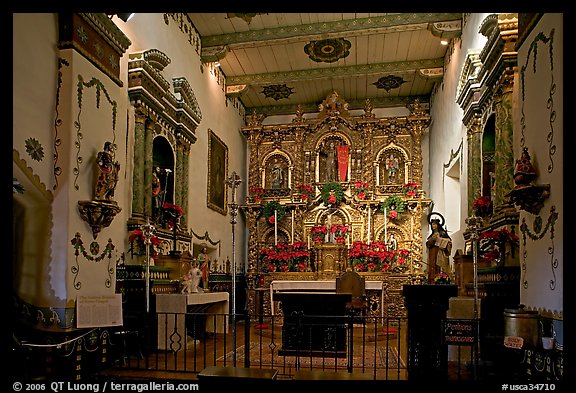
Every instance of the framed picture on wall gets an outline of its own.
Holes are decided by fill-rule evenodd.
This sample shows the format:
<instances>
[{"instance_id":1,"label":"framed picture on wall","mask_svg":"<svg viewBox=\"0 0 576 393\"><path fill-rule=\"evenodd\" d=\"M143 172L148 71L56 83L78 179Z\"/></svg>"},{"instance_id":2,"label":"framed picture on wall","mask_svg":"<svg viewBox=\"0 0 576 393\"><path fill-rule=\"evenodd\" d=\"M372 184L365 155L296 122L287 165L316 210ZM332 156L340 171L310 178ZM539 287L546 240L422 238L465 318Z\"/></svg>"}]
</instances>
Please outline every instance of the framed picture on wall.
<instances>
[{"instance_id":1,"label":"framed picture on wall","mask_svg":"<svg viewBox=\"0 0 576 393\"><path fill-rule=\"evenodd\" d=\"M212 209L224 215L227 215L227 195L225 182L227 178L228 164L228 148L224 143L212 130L208 129L208 157L207 206Z\"/></svg>"}]
</instances>

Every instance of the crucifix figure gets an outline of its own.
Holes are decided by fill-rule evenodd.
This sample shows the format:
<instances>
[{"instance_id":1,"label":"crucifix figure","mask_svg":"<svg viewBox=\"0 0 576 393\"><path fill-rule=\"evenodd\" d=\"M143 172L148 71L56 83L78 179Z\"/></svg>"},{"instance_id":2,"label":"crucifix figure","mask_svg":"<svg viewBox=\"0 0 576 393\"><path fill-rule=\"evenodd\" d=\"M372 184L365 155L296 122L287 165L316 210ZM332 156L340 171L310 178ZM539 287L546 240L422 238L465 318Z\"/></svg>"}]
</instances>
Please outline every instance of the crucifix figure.
<instances>
[{"instance_id":1,"label":"crucifix figure","mask_svg":"<svg viewBox=\"0 0 576 393\"><path fill-rule=\"evenodd\" d=\"M227 178L226 182L227 186L231 188L232 190L232 196L231 201L233 201L229 204L231 208L231 212L233 223L235 223L235 217L238 211L238 206L236 203L236 190L237 188L241 183L242 182L239 176L235 171Z\"/></svg>"}]
</instances>

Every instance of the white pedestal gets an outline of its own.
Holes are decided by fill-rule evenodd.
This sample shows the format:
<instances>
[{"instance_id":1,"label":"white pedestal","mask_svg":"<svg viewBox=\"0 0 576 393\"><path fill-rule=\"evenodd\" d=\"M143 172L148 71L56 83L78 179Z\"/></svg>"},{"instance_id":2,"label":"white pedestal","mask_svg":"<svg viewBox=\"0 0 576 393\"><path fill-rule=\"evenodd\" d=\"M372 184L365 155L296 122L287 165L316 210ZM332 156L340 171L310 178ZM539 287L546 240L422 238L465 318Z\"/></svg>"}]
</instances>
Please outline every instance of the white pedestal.
<instances>
[{"instance_id":1,"label":"white pedestal","mask_svg":"<svg viewBox=\"0 0 576 393\"><path fill-rule=\"evenodd\" d=\"M212 333L228 333L229 297L228 292L208 292L206 293L180 294L156 294L156 311L158 318L158 332L157 339L158 349L169 349L175 352L184 349L184 340L186 340L185 320L186 314L189 305L200 305L204 304L209 305L206 311L206 324L205 331Z\"/></svg>"}]
</instances>

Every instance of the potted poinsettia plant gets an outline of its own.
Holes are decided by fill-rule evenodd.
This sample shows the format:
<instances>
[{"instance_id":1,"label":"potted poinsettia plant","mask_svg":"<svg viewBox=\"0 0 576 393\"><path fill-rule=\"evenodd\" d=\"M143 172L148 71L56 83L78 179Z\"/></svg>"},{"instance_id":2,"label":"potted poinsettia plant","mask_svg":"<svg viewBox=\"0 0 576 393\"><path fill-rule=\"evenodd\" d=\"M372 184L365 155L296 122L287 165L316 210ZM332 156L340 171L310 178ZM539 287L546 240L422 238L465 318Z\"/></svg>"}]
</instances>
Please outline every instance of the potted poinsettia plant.
<instances>
[{"instance_id":1,"label":"potted poinsettia plant","mask_svg":"<svg viewBox=\"0 0 576 393\"><path fill-rule=\"evenodd\" d=\"M328 232L328 227L324 225L316 225L311 228L311 234L312 240L316 243L322 243L325 241L325 237Z\"/></svg>"},{"instance_id":2,"label":"potted poinsettia plant","mask_svg":"<svg viewBox=\"0 0 576 393\"><path fill-rule=\"evenodd\" d=\"M473 208L475 215L481 217L485 217L489 216L492 212L492 201L490 196L480 196L474 200L472 208Z\"/></svg>"},{"instance_id":3,"label":"potted poinsettia plant","mask_svg":"<svg viewBox=\"0 0 576 393\"><path fill-rule=\"evenodd\" d=\"M361 241L354 241L349 251L349 257L355 270L359 272L403 272L407 270L408 266L408 258L410 251L406 249L389 250L385 242L373 242L369 244Z\"/></svg>"},{"instance_id":4,"label":"potted poinsettia plant","mask_svg":"<svg viewBox=\"0 0 576 393\"><path fill-rule=\"evenodd\" d=\"M307 261L309 256L309 252L304 242L297 242L290 244L280 242L276 245L268 248L264 248L260 250L260 255L263 265L267 267L268 272L302 272L307 270Z\"/></svg>"},{"instance_id":5,"label":"potted poinsettia plant","mask_svg":"<svg viewBox=\"0 0 576 393\"><path fill-rule=\"evenodd\" d=\"M250 196L249 197L252 202L257 203L261 203L264 192L264 188L260 187L250 187L249 192Z\"/></svg>"},{"instance_id":6,"label":"potted poinsettia plant","mask_svg":"<svg viewBox=\"0 0 576 393\"><path fill-rule=\"evenodd\" d=\"M146 240L143 231L140 229L134 229L130 235L128 239L130 242L130 247L128 251L130 252L132 257L135 256L142 256L146 255ZM161 240L156 236L152 235L149 240L149 255L154 259L157 255L157 247L161 244Z\"/></svg>"},{"instance_id":7,"label":"potted poinsettia plant","mask_svg":"<svg viewBox=\"0 0 576 393\"><path fill-rule=\"evenodd\" d=\"M330 230L333 236L337 243L344 243L345 240L348 235L349 231L349 226L347 225L336 224L331 226Z\"/></svg>"},{"instance_id":8,"label":"potted poinsettia plant","mask_svg":"<svg viewBox=\"0 0 576 393\"><path fill-rule=\"evenodd\" d=\"M369 186L367 182L361 181L356 181L354 184L354 194L358 199L363 200L367 198L368 196L368 190Z\"/></svg>"},{"instance_id":9,"label":"potted poinsettia plant","mask_svg":"<svg viewBox=\"0 0 576 393\"><path fill-rule=\"evenodd\" d=\"M480 247L480 260L497 265L502 265L507 255L507 244L509 251L509 256L513 258L515 257L515 250L519 245L519 237L514 232L510 231L506 228L504 228L497 230L493 230L484 232L479 235Z\"/></svg>"},{"instance_id":10,"label":"potted poinsettia plant","mask_svg":"<svg viewBox=\"0 0 576 393\"><path fill-rule=\"evenodd\" d=\"M416 196L419 190L419 184L415 182L410 182L405 184L404 185L402 190L404 196L412 198Z\"/></svg>"},{"instance_id":11,"label":"potted poinsettia plant","mask_svg":"<svg viewBox=\"0 0 576 393\"><path fill-rule=\"evenodd\" d=\"M302 202L306 202L310 200L310 198L313 194L313 187L307 184L302 184L298 186L298 191L300 195L300 198Z\"/></svg>"}]
</instances>

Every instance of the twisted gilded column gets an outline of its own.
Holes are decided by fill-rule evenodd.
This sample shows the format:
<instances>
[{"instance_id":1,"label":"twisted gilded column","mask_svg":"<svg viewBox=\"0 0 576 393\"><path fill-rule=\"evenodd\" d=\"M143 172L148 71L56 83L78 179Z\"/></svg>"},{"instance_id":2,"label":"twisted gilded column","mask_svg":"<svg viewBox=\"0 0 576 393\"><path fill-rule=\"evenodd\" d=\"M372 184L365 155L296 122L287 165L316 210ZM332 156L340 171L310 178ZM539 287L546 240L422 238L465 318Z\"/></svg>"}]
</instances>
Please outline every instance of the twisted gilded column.
<instances>
[{"instance_id":1,"label":"twisted gilded column","mask_svg":"<svg viewBox=\"0 0 576 393\"><path fill-rule=\"evenodd\" d=\"M182 181L177 183L177 189L179 189L178 195L180 196L180 200L179 205L185 210L183 211L188 211L189 179L189 165L190 143L182 137L181 141L182 159ZM190 225L190 217L186 215L186 220L188 228Z\"/></svg>"},{"instance_id":2,"label":"twisted gilded column","mask_svg":"<svg viewBox=\"0 0 576 393\"><path fill-rule=\"evenodd\" d=\"M249 170L248 185L249 189L256 187L261 187L261 180L259 174L259 146L262 138L260 134L256 131L252 130L248 136L249 144Z\"/></svg>"},{"instance_id":3,"label":"twisted gilded column","mask_svg":"<svg viewBox=\"0 0 576 393\"><path fill-rule=\"evenodd\" d=\"M422 184L422 153L421 142L424 131L429 125L430 121L430 117L427 112L422 106L419 100L417 98L413 103L408 105L411 113L408 117L408 123L413 142L411 155L412 165L412 171L411 176L413 181L419 184Z\"/></svg>"},{"instance_id":4,"label":"twisted gilded column","mask_svg":"<svg viewBox=\"0 0 576 393\"><path fill-rule=\"evenodd\" d=\"M513 173L514 169L513 132L513 72L509 71L501 77L500 87L495 97L495 126L496 130L495 141L495 194L494 203L495 209L508 201L505 195L509 193L514 187Z\"/></svg>"},{"instance_id":5,"label":"twisted gilded column","mask_svg":"<svg viewBox=\"0 0 576 393\"><path fill-rule=\"evenodd\" d=\"M476 116L469 122L467 130L468 152L468 172L467 176L468 192L467 198L468 204L467 208L468 212L468 216L472 214L472 207L474 199L481 196L482 190L482 126L480 117Z\"/></svg>"},{"instance_id":6,"label":"twisted gilded column","mask_svg":"<svg viewBox=\"0 0 576 393\"><path fill-rule=\"evenodd\" d=\"M373 128L371 124L368 124L362 131L363 146L362 147L362 156L363 160L362 165L362 178L369 184L373 186L372 193L375 191L376 181L374 177L374 155L372 151Z\"/></svg>"},{"instance_id":7,"label":"twisted gilded column","mask_svg":"<svg viewBox=\"0 0 576 393\"><path fill-rule=\"evenodd\" d=\"M151 120L146 122L144 140L144 179L143 183L144 187L143 189L144 199L144 214L148 217L152 217L152 191L153 151L153 145L155 122Z\"/></svg>"},{"instance_id":8,"label":"twisted gilded column","mask_svg":"<svg viewBox=\"0 0 576 393\"><path fill-rule=\"evenodd\" d=\"M176 160L175 164L174 189L174 202L182 207L183 205L183 199L182 195L184 180L184 156L182 142L182 138L177 136L176 140L175 153Z\"/></svg>"},{"instance_id":9,"label":"twisted gilded column","mask_svg":"<svg viewBox=\"0 0 576 393\"><path fill-rule=\"evenodd\" d=\"M145 132L146 114L141 107L135 107L135 114L134 138L133 177L132 204L132 216L137 217L145 217L144 208L145 204L144 195L145 167L139 163L144 163L145 151Z\"/></svg>"}]
</instances>

